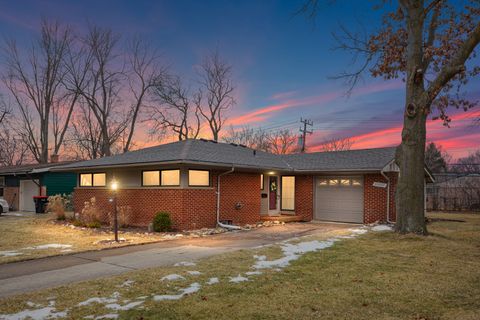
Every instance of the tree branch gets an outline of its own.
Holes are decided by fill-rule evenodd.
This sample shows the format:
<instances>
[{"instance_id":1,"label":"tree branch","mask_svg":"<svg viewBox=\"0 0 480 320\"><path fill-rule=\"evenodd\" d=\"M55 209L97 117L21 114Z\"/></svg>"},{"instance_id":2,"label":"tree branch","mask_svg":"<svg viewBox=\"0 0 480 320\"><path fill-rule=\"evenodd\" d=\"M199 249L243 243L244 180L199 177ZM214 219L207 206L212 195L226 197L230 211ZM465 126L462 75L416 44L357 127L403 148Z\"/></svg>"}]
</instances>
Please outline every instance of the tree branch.
<instances>
[{"instance_id":1,"label":"tree branch","mask_svg":"<svg viewBox=\"0 0 480 320\"><path fill-rule=\"evenodd\" d=\"M458 50L455 56L448 65L443 68L437 76L432 82L429 87L425 92L426 96L426 100L429 104L433 101L445 85L454 77L461 72L465 70L465 63L474 49L480 42L480 25L478 25L472 31L469 36Z\"/></svg>"}]
</instances>

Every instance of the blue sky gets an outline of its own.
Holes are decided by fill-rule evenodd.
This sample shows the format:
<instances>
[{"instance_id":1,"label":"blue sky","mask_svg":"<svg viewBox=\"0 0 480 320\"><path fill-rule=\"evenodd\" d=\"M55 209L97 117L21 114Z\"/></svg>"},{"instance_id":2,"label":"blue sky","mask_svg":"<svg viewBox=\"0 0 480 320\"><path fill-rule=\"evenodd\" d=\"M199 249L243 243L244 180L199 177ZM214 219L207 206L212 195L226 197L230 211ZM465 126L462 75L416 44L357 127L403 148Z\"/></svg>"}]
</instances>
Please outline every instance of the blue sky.
<instances>
[{"instance_id":1,"label":"blue sky","mask_svg":"<svg viewBox=\"0 0 480 320\"><path fill-rule=\"evenodd\" d=\"M397 144L400 139L399 127L402 121L403 85L400 81L384 83L380 80L366 77L364 82L360 83L350 98L343 97L346 89L342 81L330 80L329 76L335 75L348 68L351 56L346 52L331 50L335 43L331 34L342 24L350 29L375 28L380 21L381 11L372 10L372 2L354 1L337 1L333 6L323 6L314 25L301 16L293 15L304 1L115 1L111 0L95 1L0 1L0 35L13 36L25 45L37 31L41 17L54 18L82 30L89 23L111 28L116 32L125 36L139 34L150 40L162 54L165 62L176 72L189 80L195 77L195 67L207 53L217 48L223 57L233 65L237 94L237 106L230 112L231 124L257 127L298 129L300 117L312 118L315 131L309 141L312 149L326 139L333 137L354 137L354 148L377 147ZM455 156L462 156L478 147L479 127L472 126L469 118L453 121L451 129L443 128L440 123L430 123L429 139L438 141ZM473 92L480 82L477 80L468 87ZM457 111L452 111L453 115L465 116Z\"/></svg>"}]
</instances>

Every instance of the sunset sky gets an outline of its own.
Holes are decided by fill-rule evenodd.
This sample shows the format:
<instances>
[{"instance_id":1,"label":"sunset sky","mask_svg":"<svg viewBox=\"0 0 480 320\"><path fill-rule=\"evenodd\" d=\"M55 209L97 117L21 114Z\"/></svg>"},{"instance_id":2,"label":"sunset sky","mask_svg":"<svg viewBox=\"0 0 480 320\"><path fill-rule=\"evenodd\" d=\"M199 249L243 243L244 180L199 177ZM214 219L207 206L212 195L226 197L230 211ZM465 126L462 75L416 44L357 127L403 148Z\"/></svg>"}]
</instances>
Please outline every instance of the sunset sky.
<instances>
[{"instance_id":1,"label":"sunset sky","mask_svg":"<svg viewBox=\"0 0 480 320\"><path fill-rule=\"evenodd\" d=\"M300 117L312 119L314 132L308 139L309 150L314 151L321 142L334 137L351 137L354 141L353 148L365 148L391 146L399 144L404 100L404 85L400 80L388 81L366 77L355 89L350 97L345 96L346 87L342 81L329 78L349 68L350 57L348 53L332 50L335 44L332 34L342 24L353 30L362 26L368 30L380 23L381 11L372 9L372 2L356 1L337 1L334 5L322 7L315 24L293 14L304 1L220 1L98 1L12 1L0 0L0 36L13 36L25 45L38 33L39 22L42 17L58 19L83 31L89 22L110 28L122 35L140 34L152 41L160 51L165 62L176 72L189 79L195 77L195 68L206 54L216 48L233 67L236 88L237 106L230 111L228 124L237 127L246 125L256 128L262 127L268 130L283 128L298 130ZM474 125L473 120L480 118L480 108L467 111L451 110L452 122L450 128L445 128L440 121L428 121L428 140L437 142L454 157L461 157L478 148L480 139L480 125ZM464 89L470 98L480 99L480 79L476 79ZM144 140L145 132L138 132L137 140Z\"/></svg>"}]
</instances>

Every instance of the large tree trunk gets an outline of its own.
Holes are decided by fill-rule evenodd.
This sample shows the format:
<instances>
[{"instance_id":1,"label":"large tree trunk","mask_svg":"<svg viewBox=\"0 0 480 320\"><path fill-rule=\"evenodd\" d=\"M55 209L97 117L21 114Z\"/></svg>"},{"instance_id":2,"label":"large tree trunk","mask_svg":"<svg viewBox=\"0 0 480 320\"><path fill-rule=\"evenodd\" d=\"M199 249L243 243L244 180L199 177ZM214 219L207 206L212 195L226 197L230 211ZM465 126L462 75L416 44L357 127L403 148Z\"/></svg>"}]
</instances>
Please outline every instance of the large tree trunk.
<instances>
[{"instance_id":1,"label":"large tree trunk","mask_svg":"<svg viewBox=\"0 0 480 320\"><path fill-rule=\"evenodd\" d=\"M426 234L427 232L424 215L424 181L425 177L424 166L424 162L426 135L426 116L423 114L418 114L415 118L411 119L407 116L405 117L404 126L402 133L402 142L397 151L396 161L400 168L400 174L397 187L396 204L396 211L397 215L396 230L401 233L409 233Z\"/></svg>"},{"instance_id":2,"label":"large tree trunk","mask_svg":"<svg viewBox=\"0 0 480 320\"><path fill-rule=\"evenodd\" d=\"M401 233L412 233L423 234L427 233L424 215L424 168L426 133L426 120L430 107L424 99L425 92L422 66L423 62L423 26L424 20L423 1L419 0L412 4L406 5L407 14L406 25L408 34L407 55L407 68L404 122L401 144L397 150L396 161L400 168L400 175L397 187L397 196L396 201L397 217L396 230Z\"/></svg>"}]
</instances>

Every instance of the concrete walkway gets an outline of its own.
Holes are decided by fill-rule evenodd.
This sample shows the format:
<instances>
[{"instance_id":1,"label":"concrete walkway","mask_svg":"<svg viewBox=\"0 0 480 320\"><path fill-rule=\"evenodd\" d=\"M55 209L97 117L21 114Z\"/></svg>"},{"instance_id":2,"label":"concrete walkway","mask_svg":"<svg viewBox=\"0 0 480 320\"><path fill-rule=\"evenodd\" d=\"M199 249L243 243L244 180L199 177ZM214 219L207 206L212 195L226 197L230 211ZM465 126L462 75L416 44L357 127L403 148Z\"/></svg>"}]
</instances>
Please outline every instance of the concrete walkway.
<instances>
[{"instance_id":1,"label":"concrete walkway","mask_svg":"<svg viewBox=\"0 0 480 320\"><path fill-rule=\"evenodd\" d=\"M121 274L130 271L162 266L169 266L182 261L191 261L235 250L252 248L258 246L274 243L300 236L314 234L351 227L351 225L308 223L294 223L284 225L257 229L249 231L232 232L200 238L174 240L157 243L60 256L0 265L0 298L46 288L54 287L74 282Z\"/></svg>"}]
</instances>

